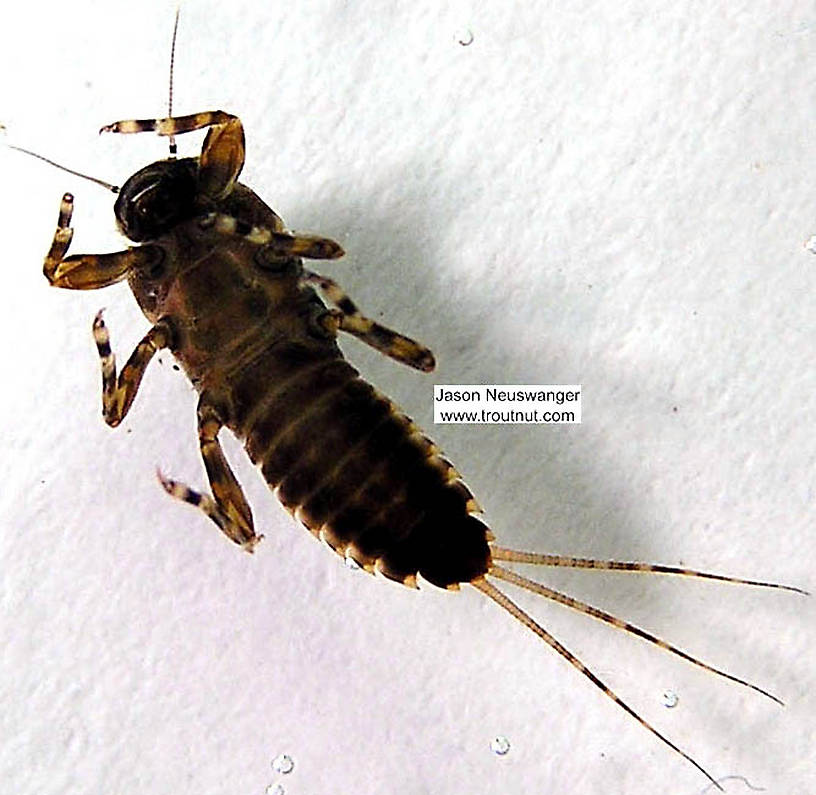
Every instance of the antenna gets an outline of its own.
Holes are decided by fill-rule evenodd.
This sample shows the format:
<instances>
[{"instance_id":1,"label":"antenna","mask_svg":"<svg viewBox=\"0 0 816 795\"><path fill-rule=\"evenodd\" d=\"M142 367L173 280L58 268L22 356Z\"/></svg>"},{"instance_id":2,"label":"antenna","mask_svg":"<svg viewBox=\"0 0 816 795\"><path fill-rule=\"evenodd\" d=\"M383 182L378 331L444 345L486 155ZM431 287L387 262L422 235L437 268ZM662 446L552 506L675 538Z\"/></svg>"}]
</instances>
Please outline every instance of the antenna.
<instances>
[{"instance_id":1,"label":"antenna","mask_svg":"<svg viewBox=\"0 0 816 795\"><path fill-rule=\"evenodd\" d=\"M116 194L120 191L119 187L103 180L77 171L62 165L44 156L21 147L11 144L7 144L8 147L41 160L59 169L97 184Z\"/></svg>"},{"instance_id":2,"label":"antenna","mask_svg":"<svg viewBox=\"0 0 816 795\"><path fill-rule=\"evenodd\" d=\"M173 89L174 73L175 51L180 11L180 4L176 9L172 40L170 61L169 84L168 111L168 117L172 117L173 113ZM170 158L175 159L177 152L177 147L174 135L169 135L169 144Z\"/></svg>"}]
</instances>

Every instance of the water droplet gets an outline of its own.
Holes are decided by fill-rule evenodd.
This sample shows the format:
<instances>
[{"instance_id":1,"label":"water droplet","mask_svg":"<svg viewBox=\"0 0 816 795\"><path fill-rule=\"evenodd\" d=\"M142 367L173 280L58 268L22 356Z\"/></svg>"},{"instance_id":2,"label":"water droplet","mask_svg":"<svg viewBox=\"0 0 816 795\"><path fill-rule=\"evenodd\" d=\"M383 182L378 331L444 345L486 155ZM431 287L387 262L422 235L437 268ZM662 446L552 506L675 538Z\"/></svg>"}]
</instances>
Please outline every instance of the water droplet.
<instances>
[{"instance_id":1,"label":"water droplet","mask_svg":"<svg viewBox=\"0 0 816 795\"><path fill-rule=\"evenodd\" d=\"M510 742L505 736L497 736L491 741L490 746L491 750L496 754L502 756L507 754L510 749Z\"/></svg>"},{"instance_id":2,"label":"water droplet","mask_svg":"<svg viewBox=\"0 0 816 795\"><path fill-rule=\"evenodd\" d=\"M459 28L454 35L454 40L462 46L469 46L474 41L474 35L469 28Z\"/></svg>"},{"instance_id":3,"label":"water droplet","mask_svg":"<svg viewBox=\"0 0 816 795\"><path fill-rule=\"evenodd\" d=\"M667 708L674 708L677 704L679 700L678 696L675 692L670 690L665 690L662 695L662 701L663 705Z\"/></svg>"},{"instance_id":4,"label":"water droplet","mask_svg":"<svg viewBox=\"0 0 816 795\"><path fill-rule=\"evenodd\" d=\"M804 247L812 253L816 254L816 235L813 235L805 242Z\"/></svg>"},{"instance_id":5,"label":"water droplet","mask_svg":"<svg viewBox=\"0 0 816 795\"><path fill-rule=\"evenodd\" d=\"M265 791L265 795L284 795L285 791L281 784L270 784Z\"/></svg>"},{"instance_id":6,"label":"water droplet","mask_svg":"<svg viewBox=\"0 0 816 795\"><path fill-rule=\"evenodd\" d=\"M290 756L286 754L279 754L272 762L272 767L277 773L284 774L290 773L294 767L294 762Z\"/></svg>"}]
</instances>

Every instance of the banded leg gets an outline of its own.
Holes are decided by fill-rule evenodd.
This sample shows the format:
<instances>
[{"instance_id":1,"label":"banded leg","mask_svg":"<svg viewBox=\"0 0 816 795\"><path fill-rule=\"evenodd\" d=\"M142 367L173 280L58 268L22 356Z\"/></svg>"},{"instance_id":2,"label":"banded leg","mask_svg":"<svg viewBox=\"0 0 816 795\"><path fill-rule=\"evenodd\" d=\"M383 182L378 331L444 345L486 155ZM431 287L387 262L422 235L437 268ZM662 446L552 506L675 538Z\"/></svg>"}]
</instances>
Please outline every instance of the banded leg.
<instances>
[{"instance_id":1,"label":"banded leg","mask_svg":"<svg viewBox=\"0 0 816 795\"><path fill-rule=\"evenodd\" d=\"M99 133L108 132L123 134L132 134L146 132L155 132L160 136L173 136L209 127L225 126L232 122L237 121L240 125L240 120L231 114L219 110L195 113L183 116L176 116L158 119L124 120L105 125L100 129Z\"/></svg>"},{"instance_id":2,"label":"banded leg","mask_svg":"<svg viewBox=\"0 0 816 795\"><path fill-rule=\"evenodd\" d=\"M100 309L95 318L93 324L93 334L101 362L103 389L102 399L103 407L103 416L108 426L117 427L128 412L135 397L148 364L157 351L170 345L172 338L172 330L166 322L160 321L152 327L136 347L117 378L115 356L111 350L109 334Z\"/></svg>"},{"instance_id":3,"label":"banded leg","mask_svg":"<svg viewBox=\"0 0 816 795\"><path fill-rule=\"evenodd\" d=\"M339 329L350 333L377 350L398 361L425 372L431 372L435 366L434 356L429 349L409 338L383 326L361 314L355 304L333 280L309 271L304 271L302 278L304 283L316 286L336 308L331 314L335 326L333 330Z\"/></svg>"},{"instance_id":4,"label":"banded leg","mask_svg":"<svg viewBox=\"0 0 816 795\"><path fill-rule=\"evenodd\" d=\"M214 497L198 492L183 484L165 477L161 472L157 473L161 484L169 494L197 507L214 522L225 535L251 553L256 545L263 537L255 534L252 514L241 487L226 459L217 437L223 424L214 409L202 399L199 404L198 419L198 429L200 449Z\"/></svg>"},{"instance_id":5,"label":"banded leg","mask_svg":"<svg viewBox=\"0 0 816 795\"><path fill-rule=\"evenodd\" d=\"M241 121L233 115L219 110L204 112L183 116L158 119L122 120L103 126L100 131L127 134L155 131L158 135L173 138L177 135L209 127L199 160L198 186L205 195L217 200L230 194L245 162L245 137Z\"/></svg>"},{"instance_id":6,"label":"banded leg","mask_svg":"<svg viewBox=\"0 0 816 795\"><path fill-rule=\"evenodd\" d=\"M165 255L159 246L149 245L131 248L118 252L96 255L89 254L66 256L73 236L73 230L70 226L73 210L73 195L65 192L61 200L57 228L50 248L44 260L43 273L51 286L70 289L96 289L113 284L126 278L131 269L149 267Z\"/></svg>"},{"instance_id":7,"label":"banded leg","mask_svg":"<svg viewBox=\"0 0 816 795\"><path fill-rule=\"evenodd\" d=\"M272 230L262 227L253 226L231 215L213 212L199 218L198 223L201 229L212 229L221 234L243 237L250 242L262 246L256 257L260 259L260 267L272 267L277 263L295 257L302 257L310 259L335 259L343 256L345 252L339 244L328 238L313 235L295 234L281 230Z\"/></svg>"}]
</instances>

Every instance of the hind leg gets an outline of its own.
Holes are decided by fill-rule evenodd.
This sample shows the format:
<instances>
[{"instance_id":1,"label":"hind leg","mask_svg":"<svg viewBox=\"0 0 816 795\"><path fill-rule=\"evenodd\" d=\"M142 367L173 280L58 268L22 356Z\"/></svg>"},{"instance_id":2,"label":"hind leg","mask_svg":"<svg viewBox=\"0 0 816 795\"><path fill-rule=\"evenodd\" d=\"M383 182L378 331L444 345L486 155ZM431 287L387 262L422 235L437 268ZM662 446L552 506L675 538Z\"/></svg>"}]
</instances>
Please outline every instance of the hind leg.
<instances>
[{"instance_id":1,"label":"hind leg","mask_svg":"<svg viewBox=\"0 0 816 795\"><path fill-rule=\"evenodd\" d=\"M354 303L336 282L319 274L304 270L302 282L316 286L336 308L332 313L333 319L333 331L340 330L348 332L382 353L400 362L425 372L431 372L435 367L435 360L431 351L421 344L362 315Z\"/></svg>"},{"instance_id":2,"label":"hind leg","mask_svg":"<svg viewBox=\"0 0 816 795\"><path fill-rule=\"evenodd\" d=\"M172 496L196 507L209 517L228 538L250 553L263 537L256 535L251 511L242 489L226 459L217 437L223 424L214 408L203 399L199 402L198 421L199 445L212 491L213 497L194 490L184 484L166 477L159 471L158 476L163 488Z\"/></svg>"}]
</instances>

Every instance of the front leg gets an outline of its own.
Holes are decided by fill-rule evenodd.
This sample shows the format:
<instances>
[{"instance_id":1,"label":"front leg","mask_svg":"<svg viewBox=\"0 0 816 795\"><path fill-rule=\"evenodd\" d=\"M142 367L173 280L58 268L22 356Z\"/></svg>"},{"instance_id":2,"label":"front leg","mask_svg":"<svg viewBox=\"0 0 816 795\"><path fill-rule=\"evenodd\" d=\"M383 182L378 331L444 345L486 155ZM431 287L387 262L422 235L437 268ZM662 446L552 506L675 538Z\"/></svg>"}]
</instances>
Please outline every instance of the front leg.
<instances>
[{"instance_id":1,"label":"front leg","mask_svg":"<svg viewBox=\"0 0 816 795\"><path fill-rule=\"evenodd\" d=\"M215 200L222 199L230 194L243 167L245 159L245 136L241 121L234 115L218 110L182 116L159 119L124 120L103 126L100 131L127 134L154 131L159 135L171 137L203 128L209 128L199 160L199 189L207 196Z\"/></svg>"},{"instance_id":2,"label":"front leg","mask_svg":"<svg viewBox=\"0 0 816 795\"><path fill-rule=\"evenodd\" d=\"M198 430L200 449L214 498L194 490L184 484L168 478L158 471L159 480L166 491L172 496L196 507L209 517L228 538L251 553L256 545L263 537L255 534L252 513L241 488L225 457L217 436L222 426L222 422L214 408L202 396L198 412Z\"/></svg>"},{"instance_id":3,"label":"front leg","mask_svg":"<svg viewBox=\"0 0 816 795\"><path fill-rule=\"evenodd\" d=\"M149 246L136 247L118 252L96 255L89 254L66 256L73 236L73 230L70 226L73 209L73 195L67 192L61 199L57 228L50 248L44 260L43 273L51 286L70 289L96 289L113 284L125 278L132 269L148 267L163 256L162 250L157 246Z\"/></svg>"}]
</instances>

